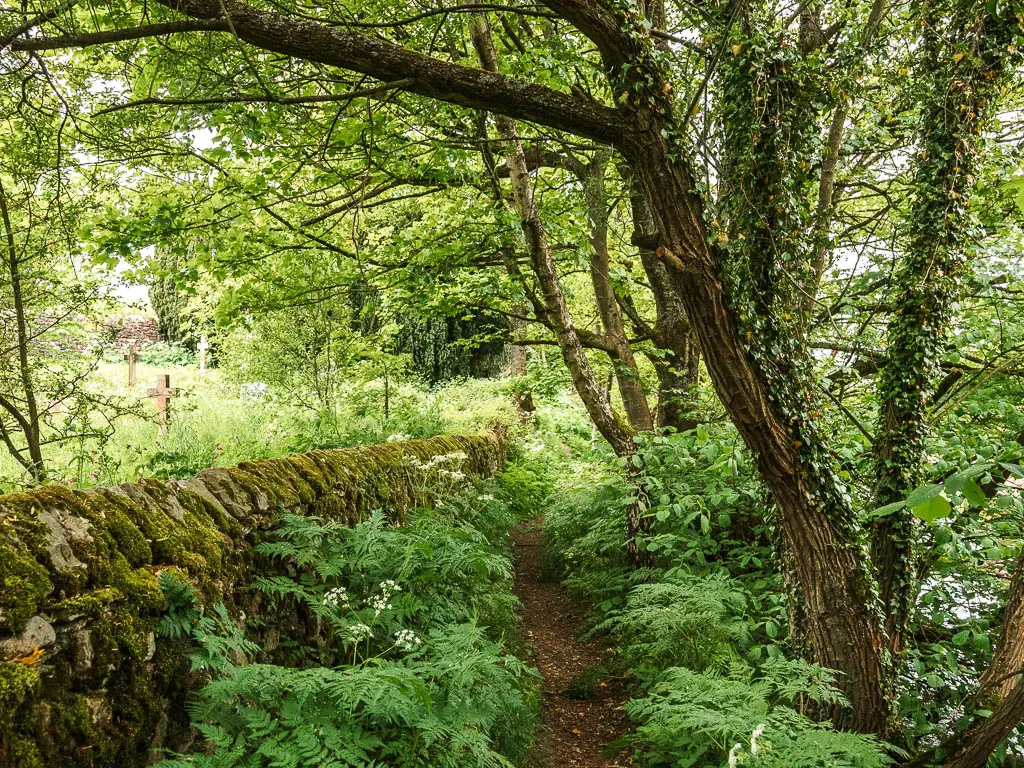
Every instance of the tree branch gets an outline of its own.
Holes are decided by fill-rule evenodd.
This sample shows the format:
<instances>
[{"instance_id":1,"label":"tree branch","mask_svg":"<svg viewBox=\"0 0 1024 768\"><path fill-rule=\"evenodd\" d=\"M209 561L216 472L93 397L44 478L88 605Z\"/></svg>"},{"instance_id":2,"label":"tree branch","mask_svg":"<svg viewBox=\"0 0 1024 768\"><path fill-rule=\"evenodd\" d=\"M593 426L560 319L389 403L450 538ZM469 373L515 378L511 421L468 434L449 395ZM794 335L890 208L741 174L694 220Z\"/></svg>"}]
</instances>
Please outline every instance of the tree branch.
<instances>
[{"instance_id":1,"label":"tree branch","mask_svg":"<svg viewBox=\"0 0 1024 768\"><path fill-rule=\"evenodd\" d=\"M25 51L39 51L89 47L99 45L195 31L231 31L226 18L203 17L190 21L182 21L170 22L81 34L30 38L13 41L10 46L12 50Z\"/></svg>"},{"instance_id":2,"label":"tree branch","mask_svg":"<svg viewBox=\"0 0 1024 768\"><path fill-rule=\"evenodd\" d=\"M230 31L241 40L268 51L364 74L385 81L409 81L402 90L461 106L485 110L563 130L613 145L621 141L624 126L618 110L545 87L479 69L452 64L409 50L382 39L282 14L258 10L237 0L157 0L163 5L195 19L75 35L22 39L12 44L18 50L46 50L89 46L192 31Z\"/></svg>"},{"instance_id":3,"label":"tree branch","mask_svg":"<svg viewBox=\"0 0 1024 768\"><path fill-rule=\"evenodd\" d=\"M163 98L153 97L135 100L122 104L113 105L94 112L93 117L107 114L126 109L149 105L168 106L193 106L216 105L236 103L271 103L283 105L299 105L349 101L353 99L377 95L409 85L413 81L409 79L383 83L379 85L338 94L326 94L306 96L287 97L264 94L248 94L203 98Z\"/></svg>"}]
</instances>

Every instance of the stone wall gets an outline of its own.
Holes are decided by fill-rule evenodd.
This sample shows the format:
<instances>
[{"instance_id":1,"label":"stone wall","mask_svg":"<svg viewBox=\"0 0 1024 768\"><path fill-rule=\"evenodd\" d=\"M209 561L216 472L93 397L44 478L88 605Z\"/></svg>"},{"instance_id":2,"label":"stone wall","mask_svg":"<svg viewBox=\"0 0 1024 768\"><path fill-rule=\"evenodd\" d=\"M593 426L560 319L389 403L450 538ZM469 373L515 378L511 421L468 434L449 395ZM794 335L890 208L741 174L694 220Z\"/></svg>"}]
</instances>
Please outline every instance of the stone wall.
<instances>
[{"instance_id":1,"label":"stone wall","mask_svg":"<svg viewBox=\"0 0 1024 768\"><path fill-rule=\"evenodd\" d=\"M127 351L131 343L135 342L140 350L163 340L159 330L157 318L143 315L127 315L129 316L112 317L104 321L104 325L115 335L115 346L122 351Z\"/></svg>"},{"instance_id":2,"label":"stone wall","mask_svg":"<svg viewBox=\"0 0 1024 768\"><path fill-rule=\"evenodd\" d=\"M184 703L191 682L181 643L154 635L164 604L157 576L167 569L190 581L206 606L222 602L236 615L259 613L258 596L250 587L259 566L252 549L285 511L354 523L376 508L398 518L419 502L424 477L414 464L448 454L447 468L478 476L493 476L505 462L504 436L488 433L474 436L452 436L246 462L234 468L208 468L190 480L165 482L149 479L112 488L77 490L54 486L0 496L0 768L143 766L159 757L159 747L183 748L191 738Z\"/></svg>"}]
</instances>

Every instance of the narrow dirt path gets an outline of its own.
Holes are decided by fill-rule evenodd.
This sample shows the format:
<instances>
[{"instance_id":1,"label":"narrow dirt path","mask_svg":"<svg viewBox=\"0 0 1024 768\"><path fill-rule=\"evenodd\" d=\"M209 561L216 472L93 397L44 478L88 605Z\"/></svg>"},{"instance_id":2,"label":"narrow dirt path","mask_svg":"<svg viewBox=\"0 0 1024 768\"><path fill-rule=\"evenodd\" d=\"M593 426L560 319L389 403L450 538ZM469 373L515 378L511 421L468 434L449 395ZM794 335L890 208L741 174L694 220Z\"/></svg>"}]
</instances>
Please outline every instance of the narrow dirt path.
<instances>
[{"instance_id":1,"label":"narrow dirt path","mask_svg":"<svg viewBox=\"0 0 1024 768\"><path fill-rule=\"evenodd\" d=\"M582 671L602 666L610 655L609 649L599 643L579 639L583 613L559 584L540 582L542 557L541 519L519 524L515 537L515 590L522 603L523 622L532 646L533 664L542 674L543 727L539 740L539 768L624 768L632 764L625 752L615 756L603 756L606 745L629 731L629 720L620 708L628 698L628 689L622 680L597 680L587 698L572 698L565 691Z\"/></svg>"}]
</instances>

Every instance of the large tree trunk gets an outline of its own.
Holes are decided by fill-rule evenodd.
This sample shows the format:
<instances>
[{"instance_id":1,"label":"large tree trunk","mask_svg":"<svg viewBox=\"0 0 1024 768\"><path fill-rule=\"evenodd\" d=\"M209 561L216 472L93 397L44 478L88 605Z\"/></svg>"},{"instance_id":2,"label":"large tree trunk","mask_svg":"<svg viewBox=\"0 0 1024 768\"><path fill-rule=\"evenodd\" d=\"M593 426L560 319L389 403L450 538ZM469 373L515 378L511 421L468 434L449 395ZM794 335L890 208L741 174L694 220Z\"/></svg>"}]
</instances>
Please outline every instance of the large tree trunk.
<instances>
[{"instance_id":1,"label":"large tree trunk","mask_svg":"<svg viewBox=\"0 0 1024 768\"><path fill-rule=\"evenodd\" d=\"M663 96L657 77L653 87L634 82L634 122L623 151L651 201L663 242L658 252L684 302L687 316L696 330L704 360L717 393L748 447L756 454L760 473L775 502L786 546L790 549L808 622L807 641L818 663L841 672L839 683L852 706L831 713L836 726L867 733L885 733L889 709L882 656L883 642L872 591L872 575L862 555L862 536L844 483L837 476L826 448L811 419L809 405L801 390L769 391L757 365L742 343L717 272L718 255L712 251L703 216L703 203L695 194L696 183L689 168L676 158L663 137L675 134L671 102Z\"/></svg>"},{"instance_id":2,"label":"large tree trunk","mask_svg":"<svg viewBox=\"0 0 1024 768\"><path fill-rule=\"evenodd\" d=\"M915 196L908 221L909 243L895 280L895 312L889 327L886 361L879 380L880 418L875 440L876 505L881 506L903 500L922 481L927 431L926 410L942 373L939 366L970 245L970 202L985 119L1002 83L1007 48L1017 32L1016 20L991 16L983 5L967 4L950 18L933 18L926 26L924 70L919 76L939 96L930 102L923 119L914 183ZM916 596L914 557L917 521L905 507L876 521L872 537L872 560L878 572L889 648L897 659Z\"/></svg>"}]
</instances>

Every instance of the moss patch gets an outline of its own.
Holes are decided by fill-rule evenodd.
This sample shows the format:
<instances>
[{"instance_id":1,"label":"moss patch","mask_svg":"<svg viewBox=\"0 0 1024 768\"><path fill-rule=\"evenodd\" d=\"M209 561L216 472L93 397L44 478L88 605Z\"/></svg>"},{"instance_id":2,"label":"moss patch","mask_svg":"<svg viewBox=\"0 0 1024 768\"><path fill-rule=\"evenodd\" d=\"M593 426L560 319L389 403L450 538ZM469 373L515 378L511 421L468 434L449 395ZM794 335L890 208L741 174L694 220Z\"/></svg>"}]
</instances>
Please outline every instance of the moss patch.
<instances>
[{"instance_id":1,"label":"moss patch","mask_svg":"<svg viewBox=\"0 0 1024 768\"><path fill-rule=\"evenodd\" d=\"M0 660L0 768L50 765L143 767L159 733L167 747L179 747L188 736L188 719L183 703L189 680L181 642L153 638L164 605L158 575L167 569L191 583L204 604L225 603L230 610L259 610L250 587L255 574L253 548L286 510L354 523L379 507L398 517L425 500L421 486L428 477L410 466L446 454L445 468L469 475L492 475L505 463L504 437L490 433L471 436L452 436L246 462L234 468L205 470L186 482L165 482L149 479L115 488L76 490L53 486L0 497L0 640L19 634L30 618L43 613L59 636L38 668ZM269 627L276 617L256 617Z\"/></svg>"}]
</instances>

